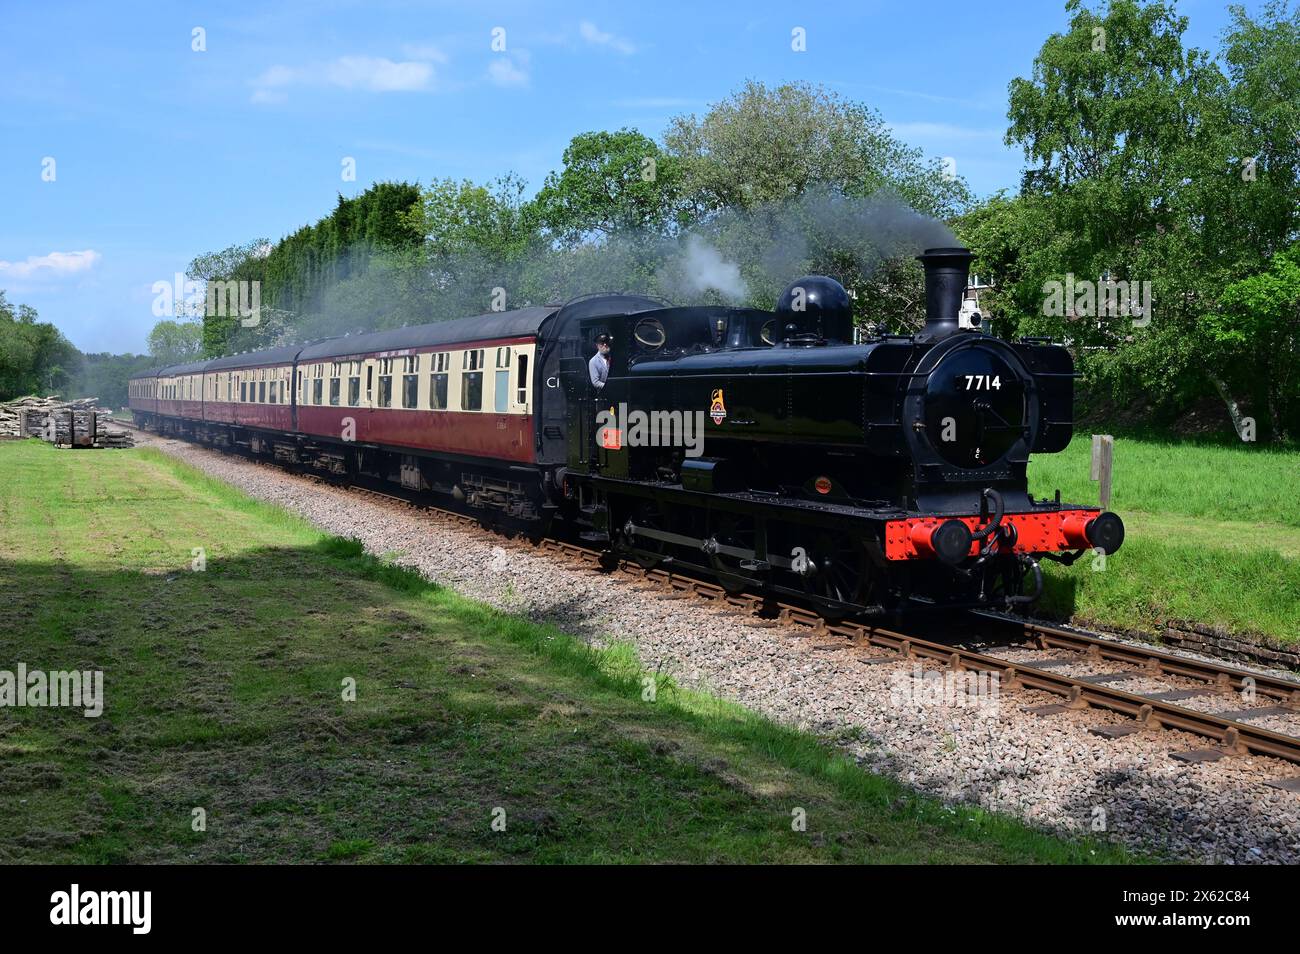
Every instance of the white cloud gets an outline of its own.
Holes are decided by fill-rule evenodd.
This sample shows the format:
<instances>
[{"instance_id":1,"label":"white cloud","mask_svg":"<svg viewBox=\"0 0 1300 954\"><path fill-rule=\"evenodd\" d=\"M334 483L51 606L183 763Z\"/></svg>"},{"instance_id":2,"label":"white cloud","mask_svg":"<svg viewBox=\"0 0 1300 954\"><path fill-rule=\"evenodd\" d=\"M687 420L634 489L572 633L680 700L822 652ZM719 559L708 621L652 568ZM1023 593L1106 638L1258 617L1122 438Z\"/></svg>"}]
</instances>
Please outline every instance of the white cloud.
<instances>
[{"instance_id":1,"label":"white cloud","mask_svg":"<svg viewBox=\"0 0 1300 954\"><path fill-rule=\"evenodd\" d=\"M582 38L592 45L607 46L623 54L631 54L635 52L635 46L627 40L606 32L599 30L595 24L589 21L582 21L579 26L579 32Z\"/></svg>"},{"instance_id":2,"label":"white cloud","mask_svg":"<svg viewBox=\"0 0 1300 954\"><path fill-rule=\"evenodd\" d=\"M488 68L488 75L491 82L499 87L525 87L529 85L530 77L528 70L528 55L522 51L517 51L513 56L497 54L491 61Z\"/></svg>"},{"instance_id":3,"label":"white cloud","mask_svg":"<svg viewBox=\"0 0 1300 954\"><path fill-rule=\"evenodd\" d=\"M251 99L257 103L282 102L286 97L284 89L295 86L327 87L374 92L405 92L429 90L433 87L434 69L431 62L415 60L397 62L383 57L343 56L332 61L295 67L280 65L271 66L252 82L256 89ZM424 48L425 53L434 52Z\"/></svg>"},{"instance_id":4,"label":"white cloud","mask_svg":"<svg viewBox=\"0 0 1300 954\"><path fill-rule=\"evenodd\" d=\"M24 262L11 262L0 260L0 276L18 278L41 277L45 274L52 276L62 276L87 270L94 266L102 257L99 252L92 250L69 252L52 252L43 256L29 256Z\"/></svg>"}]
</instances>

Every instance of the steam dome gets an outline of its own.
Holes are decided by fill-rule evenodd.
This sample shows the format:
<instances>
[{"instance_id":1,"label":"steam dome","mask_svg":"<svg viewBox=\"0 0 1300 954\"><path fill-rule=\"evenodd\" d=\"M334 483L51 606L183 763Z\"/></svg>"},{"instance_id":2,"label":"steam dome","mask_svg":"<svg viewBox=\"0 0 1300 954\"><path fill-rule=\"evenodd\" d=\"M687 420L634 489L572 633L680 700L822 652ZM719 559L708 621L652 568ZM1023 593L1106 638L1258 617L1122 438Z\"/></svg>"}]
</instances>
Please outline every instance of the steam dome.
<instances>
[{"instance_id":1,"label":"steam dome","mask_svg":"<svg viewBox=\"0 0 1300 954\"><path fill-rule=\"evenodd\" d=\"M828 341L848 342L852 340L853 317L851 300L843 286L835 280L825 276L809 275L796 280L784 292L778 301L775 309L778 320L779 337L783 339L799 336L811 336Z\"/></svg>"}]
</instances>

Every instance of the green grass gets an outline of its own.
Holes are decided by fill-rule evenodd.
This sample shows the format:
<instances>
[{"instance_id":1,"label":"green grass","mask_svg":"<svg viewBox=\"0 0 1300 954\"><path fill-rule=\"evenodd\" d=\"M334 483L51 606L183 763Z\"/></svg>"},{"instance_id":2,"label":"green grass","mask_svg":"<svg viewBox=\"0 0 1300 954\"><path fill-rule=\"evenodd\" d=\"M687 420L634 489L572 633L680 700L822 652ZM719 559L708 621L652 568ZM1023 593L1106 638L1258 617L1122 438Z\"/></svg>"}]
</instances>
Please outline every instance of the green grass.
<instances>
[{"instance_id":1,"label":"green grass","mask_svg":"<svg viewBox=\"0 0 1300 954\"><path fill-rule=\"evenodd\" d=\"M1257 447L1116 437L1112 508L1126 521L1127 535L1123 548L1097 573L1084 561L1067 570L1049 563L1045 611L1092 624L1160 632L1167 618L1217 625L1231 632L1262 634L1283 645L1300 641L1300 452ZM1097 504L1097 485L1089 480L1091 437L1080 434L1063 454L1036 456L1030 464L1030 489L1040 498L1059 488L1065 502Z\"/></svg>"},{"instance_id":2,"label":"green grass","mask_svg":"<svg viewBox=\"0 0 1300 954\"><path fill-rule=\"evenodd\" d=\"M1063 840L975 808L946 806L861 770L829 743L645 673L628 645L597 651L562 633L476 604L363 553L357 543L323 535L286 512L250 499L151 450L75 452L23 441L0 446L0 591L27 595L6 611L3 668L103 669L107 702L98 720L69 709L7 709L0 721L0 860L29 862L1080 862L1133 860L1105 843ZM193 548L205 550L206 570L192 572ZM807 812L807 831L791 830L796 808ZM206 831L191 830L194 808L206 812ZM343 701L347 679L356 682L356 701ZM643 701L648 677L656 698Z\"/></svg>"},{"instance_id":3,"label":"green grass","mask_svg":"<svg viewBox=\"0 0 1300 954\"><path fill-rule=\"evenodd\" d=\"M1120 512L1137 511L1239 523L1273 525L1300 531L1300 450L1278 450L1254 444L1237 445L1122 437L1115 439L1112 508ZM1039 497L1060 487L1064 499L1077 502L1097 502L1097 484L1090 481L1091 435L1079 434L1062 454L1034 456L1030 465L1030 487ZM1291 536L1292 546L1300 534Z\"/></svg>"}]
</instances>

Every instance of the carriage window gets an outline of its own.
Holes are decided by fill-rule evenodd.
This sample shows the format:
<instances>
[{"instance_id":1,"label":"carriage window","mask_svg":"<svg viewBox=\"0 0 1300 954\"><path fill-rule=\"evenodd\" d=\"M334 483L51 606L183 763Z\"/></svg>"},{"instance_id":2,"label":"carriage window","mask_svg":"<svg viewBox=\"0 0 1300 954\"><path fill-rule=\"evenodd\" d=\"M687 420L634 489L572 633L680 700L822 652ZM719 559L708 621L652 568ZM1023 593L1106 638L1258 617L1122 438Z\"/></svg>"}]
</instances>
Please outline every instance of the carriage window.
<instances>
[{"instance_id":1,"label":"carriage window","mask_svg":"<svg viewBox=\"0 0 1300 954\"><path fill-rule=\"evenodd\" d=\"M264 381L259 382L258 395L259 395L258 399L259 403L266 403L267 398L266 393L266 382Z\"/></svg>"},{"instance_id":2,"label":"carriage window","mask_svg":"<svg viewBox=\"0 0 1300 954\"><path fill-rule=\"evenodd\" d=\"M472 372L464 372L462 376L461 399L461 410L472 411L481 410L482 404L483 374L480 370Z\"/></svg>"},{"instance_id":3,"label":"carriage window","mask_svg":"<svg viewBox=\"0 0 1300 954\"><path fill-rule=\"evenodd\" d=\"M359 405L360 399L360 375L349 377L348 382L348 405L354 407Z\"/></svg>"},{"instance_id":4,"label":"carriage window","mask_svg":"<svg viewBox=\"0 0 1300 954\"><path fill-rule=\"evenodd\" d=\"M414 408L418 406L418 393L419 371L421 359L420 355L411 355L404 358L403 363L402 392L402 408Z\"/></svg>"},{"instance_id":5,"label":"carriage window","mask_svg":"<svg viewBox=\"0 0 1300 954\"><path fill-rule=\"evenodd\" d=\"M240 381L240 402L247 403L247 383Z\"/></svg>"},{"instance_id":6,"label":"carriage window","mask_svg":"<svg viewBox=\"0 0 1300 954\"><path fill-rule=\"evenodd\" d=\"M510 363L511 351L511 347L501 347L496 349L495 364L495 368L508 368Z\"/></svg>"},{"instance_id":7,"label":"carriage window","mask_svg":"<svg viewBox=\"0 0 1300 954\"><path fill-rule=\"evenodd\" d=\"M269 398L269 403L277 403L277 391L276 382L272 381L271 384Z\"/></svg>"},{"instance_id":8,"label":"carriage window","mask_svg":"<svg viewBox=\"0 0 1300 954\"><path fill-rule=\"evenodd\" d=\"M494 408L497 413L506 413L508 409L508 399L510 383L510 370L499 370L495 372L494 393Z\"/></svg>"},{"instance_id":9,"label":"carriage window","mask_svg":"<svg viewBox=\"0 0 1300 954\"><path fill-rule=\"evenodd\" d=\"M393 359L389 358L380 359L380 366L379 389L377 406L387 408L392 406L392 373Z\"/></svg>"},{"instance_id":10,"label":"carriage window","mask_svg":"<svg viewBox=\"0 0 1300 954\"><path fill-rule=\"evenodd\" d=\"M637 323L634 329L634 336L638 343L651 350L655 350L663 346L666 341L666 334L662 324L658 319L648 318Z\"/></svg>"},{"instance_id":11,"label":"carriage window","mask_svg":"<svg viewBox=\"0 0 1300 954\"><path fill-rule=\"evenodd\" d=\"M329 404L332 406L338 406L340 402L341 378L335 377L330 379L329 390Z\"/></svg>"},{"instance_id":12,"label":"carriage window","mask_svg":"<svg viewBox=\"0 0 1300 954\"><path fill-rule=\"evenodd\" d=\"M323 395L323 379L319 378L315 378L312 383L312 403L319 406L323 403L322 399Z\"/></svg>"},{"instance_id":13,"label":"carriage window","mask_svg":"<svg viewBox=\"0 0 1300 954\"><path fill-rule=\"evenodd\" d=\"M528 357L525 353L518 356L517 367L517 403L523 405L528 404L527 374L528 364Z\"/></svg>"},{"instance_id":14,"label":"carriage window","mask_svg":"<svg viewBox=\"0 0 1300 954\"><path fill-rule=\"evenodd\" d=\"M287 388L286 381L282 378L279 385L280 393L280 399L281 403L288 403L288 400L286 390Z\"/></svg>"},{"instance_id":15,"label":"carriage window","mask_svg":"<svg viewBox=\"0 0 1300 954\"><path fill-rule=\"evenodd\" d=\"M447 407L449 374L445 373L434 373L430 377L430 408L437 410L445 410ZM445 357L444 354L438 357Z\"/></svg>"}]
</instances>

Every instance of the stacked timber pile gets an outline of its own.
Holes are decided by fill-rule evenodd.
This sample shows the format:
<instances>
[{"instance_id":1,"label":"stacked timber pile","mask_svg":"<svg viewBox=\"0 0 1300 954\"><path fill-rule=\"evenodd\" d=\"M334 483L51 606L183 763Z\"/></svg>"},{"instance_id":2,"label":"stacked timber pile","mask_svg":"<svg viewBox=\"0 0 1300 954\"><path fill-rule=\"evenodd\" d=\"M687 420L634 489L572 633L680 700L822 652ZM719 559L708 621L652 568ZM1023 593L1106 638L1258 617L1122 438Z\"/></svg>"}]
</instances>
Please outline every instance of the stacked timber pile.
<instances>
[{"instance_id":1,"label":"stacked timber pile","mask_svg":"<svg viewBox=\"0 0 1300 954\"><path fill-rule=\"evenodd\" d=\"M57 396L44 398L29 396L5 403L0 403L0 438L36 437L61 446L104 447L133 447L133 440L129 431L113 420L110 411L96 407L96 399L88 398L62 402Z\"/></svg>"},{"instance_id":2,"label":"stacked timber pile","mask_svg":"<svg viewBox=\"0 0 1300 954\"><path fill-rule=\"evenodd\" d=\"M128 448L134 446L134 440L131 432L119 422L112 418L110 412L103 409L96 409L96 433L98 446L114 448Z\"/></svg>"}]
</instances>

